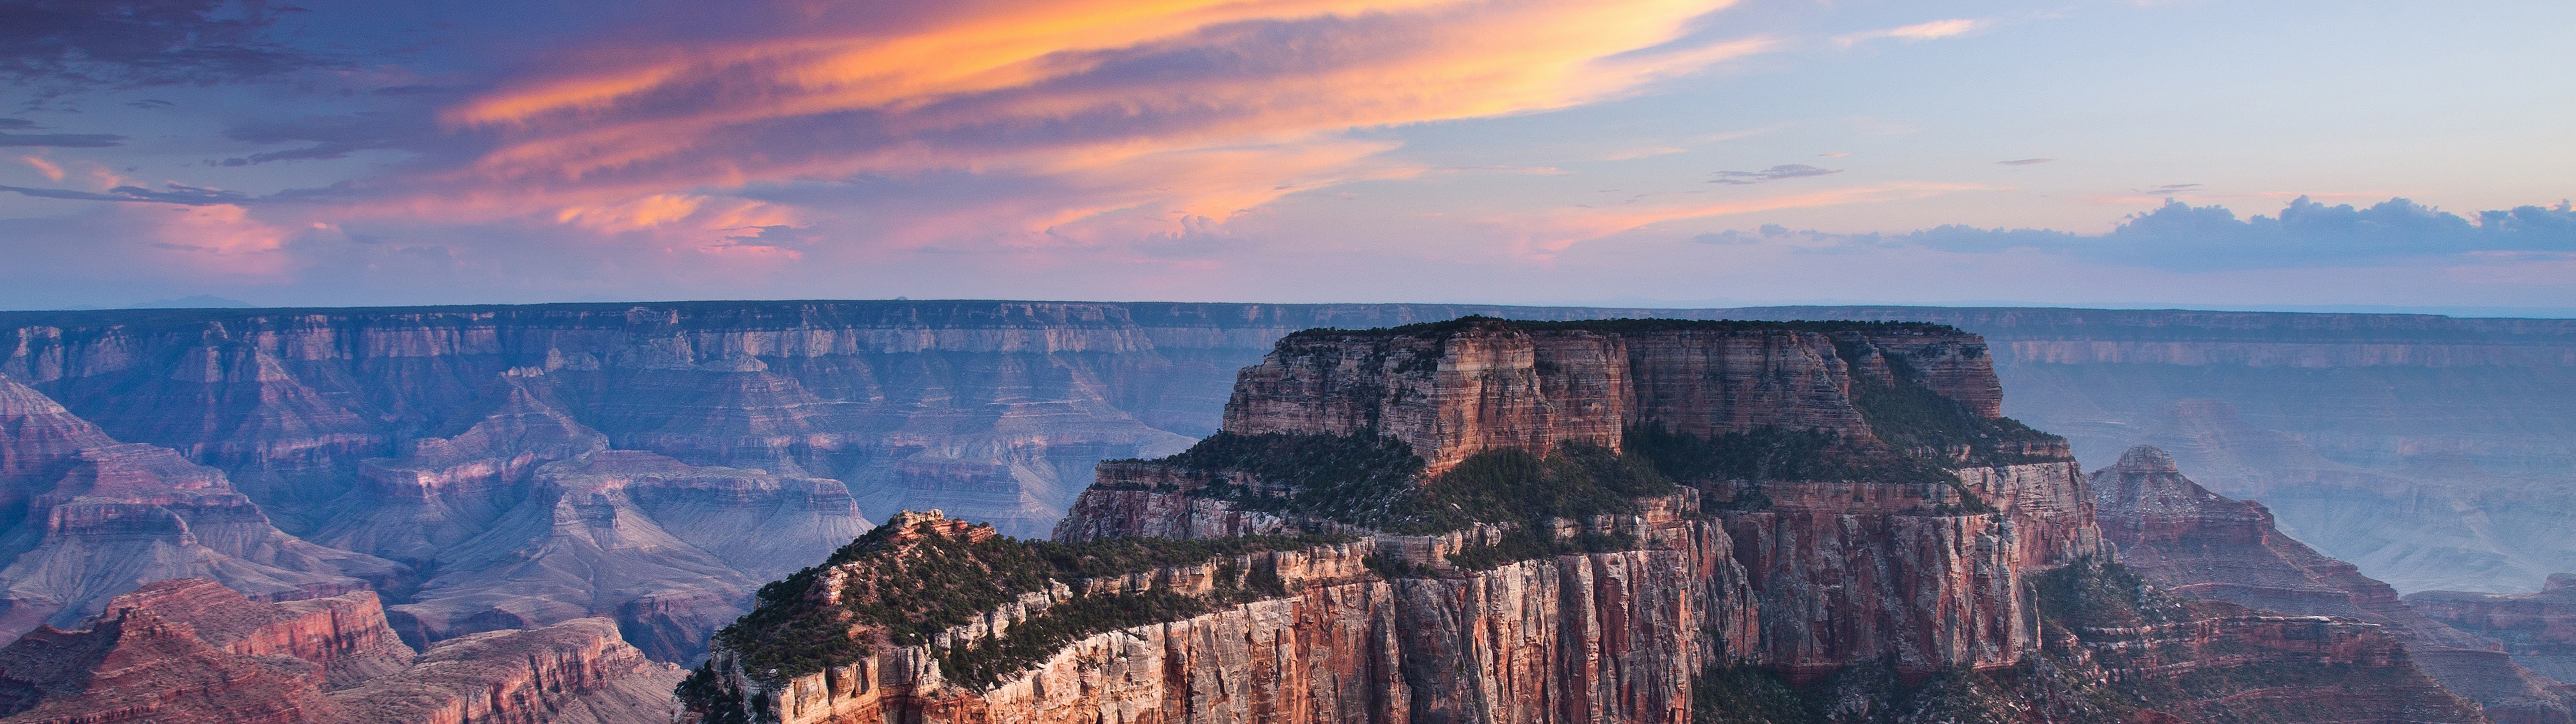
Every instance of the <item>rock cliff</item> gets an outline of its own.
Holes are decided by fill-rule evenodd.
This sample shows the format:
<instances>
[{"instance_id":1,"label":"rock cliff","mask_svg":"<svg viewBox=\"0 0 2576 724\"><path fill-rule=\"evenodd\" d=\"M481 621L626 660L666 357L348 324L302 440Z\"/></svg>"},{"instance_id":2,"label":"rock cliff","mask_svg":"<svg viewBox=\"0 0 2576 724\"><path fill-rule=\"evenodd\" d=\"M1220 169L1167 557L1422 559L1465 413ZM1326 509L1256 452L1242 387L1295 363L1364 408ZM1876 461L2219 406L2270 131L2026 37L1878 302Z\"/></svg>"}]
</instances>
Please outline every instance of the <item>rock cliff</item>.
<instances>
[{"instance_id":1,"label":"rock cliff","mask_svg":"<svg viewBox=\"0 0 2576 724\"><path fill-rule=\"evenodd\" d=\"M2576 678L2576 574L2561 573L2550 576L2541 592L2520 594L2492 594L2451 591L2426 591L2407 595L2404 602L2430 618L2475 634L2496 638L2517 661L2561 683ZM2576 688L2560 684L2561 693L2576 695Z\"/></svg>"},{"instance_id":2,"label":"rock cliff","mask_svg":"<svg viewBox=\"0 0 2576 724\"><path fill-rule=\"evenodd\" d=\"M1974 338L1938 330L1906 330L1907 347L1871 342L1885 328L1611 323L1553 326L1473 320L1424 328L1290 336L1264 363L1245 369L1222 432L1171 459L1109 462L1049 543L1010 540L936 514L904 514L818 565L763 589L757 608L718 636L714 656L680 690L697 715L719 722L1801 721L1737 709L1761 691L1842 691L1863 719L1817 710L1815 720L2262 721L2482 721L2475 705L2452 696L2415 667L2402 644L2373 626L2335 619L2271 616L2221 603L2166 604L2142 584L2122 588L2094 523L2094 493L2061 444L2000 418L1967 374L1926 371L1971 365ZM1751 398L1790 409L1708 409ZM1818 699L1782 692L1789 710Z\"/></svg>"},{"instance_id":3,"label":"rock cliff","mask_svg":"<svg viewBox=\"0 0 2576 724\"><path fill-rule=\"evenodd\" d=\"M744 590L830 547L824 542L765 572L742 567L680 521L773 509L771 498L702 497L685 516L641 502L633 488L596 498L636 502L608 532L608 553L551 556L651 569L628 577L672 590L643 592L543 575L545 596L514 602L501 582L545 570L472 571L437 558L512 514L513 531L489 535L476 550L584 550L595 544L534 533L535 523L566 520L536 469L605 445L790 481L832 479L868 511L944 507L1024 536L1044 530L1068 503L1102 510L1076 516L1112 534L1123 519L1204 537L1220 531L1295 530L1309 521L1216 498L1115 485L1076 498L1097 459L1166 454L1219 427L1238 366L1259 363L1281 337L1313 327L1369 328L1481 314L1530 320L1670 316L1745 319L1870 319L1943 323L1981 333L1991 344L1946 333L1832 343L1855 394L1903 373L1985 418L2002 409L2075 437L2074 450L2099 463L2141 439L2166 444L2215 487L2267 501L2286 530L2407 589L2529 590L2576 551L2554 542L2576 500L2566 493L2573 330L2564 323L2392 316L1875 308L1666 311L1430 306L1304 306L957 302L786 302L343 310L0 312L0 371L27 386L0 385L0 398L35 393L37 413L0 416L0 564L36 549L40 535L18 534L27 504L54 490L84 449L141 441L222 471L229 490L254 504L192 519L197 532L252 511L297 537L402 562L452 595L414 601L416 577L264 563L226 582L294 597L349 589L295 579L320 574L381 588L393 604L428 604L402 625L416 640L579 615L610 615L655 656L686 659L706 629L746 606ZM2082 529L2041 523L2066 516L2014 515L2019 557L2077 548ZM1699 376L1618 371L1651 399L1690 394ZM157 575L237 575L229 563L97 584L93 604ZM615 546L643 523L686 545ZM129 548L186 562L218 560L191 547ZM1730 514L1738 490L1714 486L1710 515ZM1952 471L1973 487L1995 467L1970 463ZM2045 466L2020 465L2019 480L2065 480ZM1755 385L1727 393L1793 395L1795 385ZM1773 479L1754 498L1785 499L1793 486ZM125 557L79 554L31 570ZM1965 496L1930 491L1927 506L1966 504ZM514 555L481 555L471 565L508 566ZM601 537L585 523L565 526L573 539ZM1711 354L1712 364L1775 352ZM75 552L114 542L73 536ZM614 503L562 508L593 513L622 509ZM1631 354L1657 343L1620 336ZM816 512L819 531L841 516Z\"/></svg>"},{"instance_id":4,"label":"rock cliff","mask_svg":"<svg viewBox=\"0 0 2576 724\"><path fill-rule=\"evenodd\" d=\"M0 639L11 638L44 623L67 626L99 612L110 598L159 579L207 576L266 599L311 598L398 583L410 573L404 566L367 555L317 545L283 533L218 470L189 461L173 450L147 444L119 443L21 384L0 376L0 422L16 433L0 442L0 467L17 470L0 485L18 493L16 514L0 537L0 551L11 556L0 572Z\"/></svg>"},{"instance_id":5,"label":"rock cliff","mask_svg":"<svg viewBox=\"0 0 2576 724\"><path fill-rule=\"evenodd\" d=\"M68 631L44 626L0 650L0 721L55 724L271 722L330 724L459 724L489 722L641 722L668 718L667 690L678 678L676 667L653 663L618 640L613 623L591 618L536 630L487 633L447 643L419 656L394 636L372 591L283 603L259 603L208 579L162 580L115 599L90 629Z\"/></svg>"},{"instance_id":6,"label":"rock cliff","mask_svg":"<svg viewBox=\"0 0 2576 724\"><path fill-rule=\"evenodd\" d=\"M461 724L467 721L661 721L671 715L666 693L681 674L669 665L656 665L618 639L616 623L593 617L538 629L477 634L416 654L388 630L373 591L283 603L259 603L212 580L162 580L114 599L92 628L66 632L47 625L0 650L0 721L99 724L115 721L310 721L321 724Z\"/></svg>"},{"instance_id":7,"label":"rock cliff","mask_svg":"<svg viewBox=\"0 0 2576 724\"><path fill-rule=\"evenodd\" d=\"M2127 450L2118 463L2091 473L2104 537L2118 545L2122 561L2148 581L2174 594L2225 601L2284 614L2346 618L2380 626L2391 640L2406 645L2415 664L2450 690L2479 701L2497 722L2561 723L2570 721L2569 702L2544 679L2505 657L2493 639L2435 621L2400 601L2393 588L2278 532L2266 507L2217 495L2183 475L2170 455L2150 445Z\"/></svg>"}]
</instances>

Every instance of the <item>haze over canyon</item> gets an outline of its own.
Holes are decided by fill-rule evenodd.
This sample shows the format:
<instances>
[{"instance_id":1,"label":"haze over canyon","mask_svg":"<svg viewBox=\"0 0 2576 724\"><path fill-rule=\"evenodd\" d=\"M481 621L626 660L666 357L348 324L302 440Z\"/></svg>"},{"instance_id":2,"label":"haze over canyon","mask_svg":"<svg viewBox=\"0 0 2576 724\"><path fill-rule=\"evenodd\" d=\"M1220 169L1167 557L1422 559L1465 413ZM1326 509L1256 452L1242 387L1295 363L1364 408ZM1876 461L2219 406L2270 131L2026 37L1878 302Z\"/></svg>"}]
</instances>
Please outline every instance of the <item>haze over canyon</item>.
<instances>
[{"instance_id":1,"label":"haze over canyon","mask_svg":"<svg viewBox=\"0 0 2576 724\"><path fill-rule=\"evenodd\" d=\"M287 652L319 669L273 668L318 718L378 716L374 697L429 660L534 645L573 646L589 678L566 697L510 703L524 712L666 710L674 668L703 662L712 633L755 609L757 588L824 560L899 511L936 509L1023 538L1199 531L1188 507L1121 497L1112 476L1147 473L1098 462L1175 455L1215 432L1347 432L1364 426L1298 411L1346 393L1315 387L1268 408L1245 384L1310 384L1278 341L1306 328L1364 329L1478 316L1531 320L1635 318L1918 321L1964 329L1950 358L1883 341L1869 343L1965 408L2066 436L2056 447L2013 448L2045 467L1967 483L2013 518L2022 550L1994 550L2001 588L1939 594L2002 617L1963 637L1901 644L1929 668L1896 667L1901 679L1959 661L2002 664L2041 650L2040 613L2009 582L2086 556L2096 533L2070 489L2114 495L2106 474L2191 476L2134 488L2257 499L2259 513L2205 505L2158 517L2106 496L2100 531L2154 585L2282 613L2350 616L2400 632L2388 644L2364 635L2332 653L2445 685L2497 721L2563 721L2564 642L2523 622L2559 620L2550 574L2576 569L2576 543L2563 536L2576 477L2576 322L2425 317L2023 309L1841 308L1638 310L1407 305L1264 305L941 301L676 303L324 310L160 310L0 314L0 635L114 653L177 620L153 580L197 578L218 582L279 622L333 600L341 634L384 662L334 676L336 654ZM1761 612L1785 605L1876 606L1765 582L1808 564L1745 556L1759 536L1738 521L1709 527L1703 501L1674 501L1632 537L1736 573L1692 578L1691 589L1635 589L1699 613L1762 600L1725 624L1760 642L1815 637L1822 649L1773 648L1636 653L1670 667L1667 679L1558 682L1668 692L1715 661L1821 673L1889 654L1856 642L1925 634L1908 624L1835 634L1790 632ZM1567 439L1615 444L1636 418L1500 424L1492 437L1405 437L1436 474L1497 445L1545 453ZM1254 567L1319 591L1367 580L1365 536L1329 553L1280 544ZM2286 549L2273 569L2215 572L2150 543L2175 537ZM269 656L238 638L271 625L198 622L148 643ZM1588 553L1594 573L1520 571L1529 594L1602 582L1603 566L1660 565L1634 551ZM1820 337L1815 384L1847 390L1864 360ZM1787 426L1860 430L1846 401L1779 418ZM1756 402L1765 383L1720 395L1746 415L1790 402ZM2219 629L2289 625L2200 610ZM1893 539L1850 543L1879 556L1914 548ZM1773 504L1800 509L1795 487L1772 485ZM2385 644L2413 651L2407 664L2363 651ZM1748 431L1747 417L1690 434ZM1918 524L1890 502L1890 531ZM549 675L486 672L483 682ZM1979 361L1952 372L1929 360ZM1693 400L1688 384L1654 393Z\"/></svg>"}]
</instances>

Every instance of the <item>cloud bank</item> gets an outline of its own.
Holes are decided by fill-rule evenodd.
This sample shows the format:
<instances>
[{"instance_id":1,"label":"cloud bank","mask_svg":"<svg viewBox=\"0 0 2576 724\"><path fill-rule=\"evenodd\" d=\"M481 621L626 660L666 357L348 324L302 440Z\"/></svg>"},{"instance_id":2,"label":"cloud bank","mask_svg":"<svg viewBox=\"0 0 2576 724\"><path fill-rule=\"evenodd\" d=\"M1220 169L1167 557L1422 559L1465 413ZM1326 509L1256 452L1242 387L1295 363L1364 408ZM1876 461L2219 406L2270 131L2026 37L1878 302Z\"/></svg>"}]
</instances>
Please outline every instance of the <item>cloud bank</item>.
<instances>
[{"instance_id":1,"label":"cloud bank","mask_svg":"<svg viewBox=\"0 0 2576 724\"><path fill-rule=\"evenodd\" d=\"M2529 253L2576 254L2576 214L2565 202L2553 207L2530 206L2479 212L2474 220L2397 198L2361 209L2350 205L2328 206L2300 196L2275 216L2256 215L2242 220L2223 206L2194 207L2179 201L2130 217L2108 234L2087 236L2044 230L2011 230L1948 226L1885 238L1853 238L1861 242L1916 245L1941 251L1979 253L2023 250L2066 255L2097 263L2177 271L2378 266L2400 258Z\"/></svg>"}]
</instances>

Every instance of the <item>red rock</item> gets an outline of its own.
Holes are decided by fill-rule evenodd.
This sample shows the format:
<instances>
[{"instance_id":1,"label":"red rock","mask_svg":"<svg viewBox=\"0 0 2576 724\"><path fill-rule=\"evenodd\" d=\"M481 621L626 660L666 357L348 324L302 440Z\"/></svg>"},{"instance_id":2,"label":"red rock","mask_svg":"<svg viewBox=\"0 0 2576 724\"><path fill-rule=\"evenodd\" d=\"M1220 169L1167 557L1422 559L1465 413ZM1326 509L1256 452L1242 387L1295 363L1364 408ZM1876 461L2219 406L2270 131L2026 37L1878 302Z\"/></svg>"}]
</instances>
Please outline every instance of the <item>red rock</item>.
<instances>
[{"instance_id":1,"label":"red rock","mask_svg":"<svg viewBox=\"0 0 2576 724\"><path fill-rule=\"evenodd\" d=\"M679 679L676 667L651 662L618 638L614 623L590 618L541 629L481 634L445 644L417 657L394 637L372 592L285 603L256 602L207 579L163 580L116 599L93 629L72 631L43 627L0 650L0 722L35 724L427 724L510 723L619 724L668 720L669 690Z\"/></svg>"}]
</instances>

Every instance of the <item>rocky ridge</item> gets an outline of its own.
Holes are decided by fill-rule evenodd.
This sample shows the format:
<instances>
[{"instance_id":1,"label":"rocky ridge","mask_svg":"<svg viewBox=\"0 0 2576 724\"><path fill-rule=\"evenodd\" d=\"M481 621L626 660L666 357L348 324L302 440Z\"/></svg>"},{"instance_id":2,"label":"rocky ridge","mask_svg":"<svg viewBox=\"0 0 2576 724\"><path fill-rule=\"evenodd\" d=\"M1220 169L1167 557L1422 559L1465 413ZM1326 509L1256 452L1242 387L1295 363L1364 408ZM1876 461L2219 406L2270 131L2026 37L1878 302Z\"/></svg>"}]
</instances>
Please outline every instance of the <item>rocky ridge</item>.
<instances>
[{"instance_id":1,"label":"rocky ridge","mask_svg":"<svg viewBox=\"0 0 2576 724\"><path fill-rule=\"evenodd\" d=\"M2090 476L2105 537L2119 546L2121 561L2160 588L2175 594L2224 601L2283 614L2345 618L2380 626L2394 642L2404 643L2414 663L2450 690L2482 703L2486 715L2498 722L2556 724L2570 721L2570 703L2553 682L2508 658L2496 640L2439 622L2401 601L2393 588L2280 533L2264 505L2217 495L2183 475L2174 459L2159 448L2141 445L2128 450L2116 464L2094 471Z\"/></svg>"},{"instance_id":2,"label":"rocky ridge","mask_svg":"<svg viewBox=\"0 0 2576 724\"><path fill-rule=\"evenodd\" d=\"M0 552L10 556L0 571L0 638L10 638L43 624L67 626L100 612L111 598L154 580L207 576L266 599L310 598L402 583L411 571L403 565L366 555L318 545L280 532L259 507L233 488L224 472L185 459L177 451L148 444L120 443L30 388L0 376L0 424L12 434L0 438L0 469L14 471L0 480L17 515L0 522Z\"/></svg>"},{"instance_id":3,"label":"rocky ridge","mask_svg":"<svg viewBox=\"0 0 2576 724\"><path fill-rule=\"evenodd\" d=\"M157 581L115 599L89 629L66 631L46 625L0 650L0 722L56 724L269 722L331 724L434 724L567 722L606 724L667 719L667 690L680 676L671 665L653 663L619 640L612 622L586 619L533 630L486 633L442 644L421 655L402 644L389 627L372 591L281 603L259 603L206 578Z\"/></svg>"}]
</instances>

